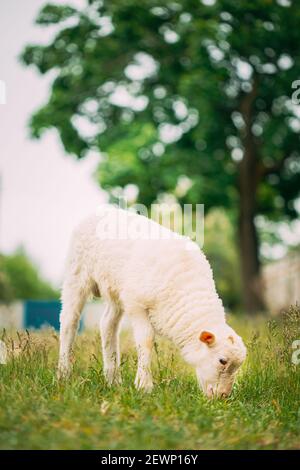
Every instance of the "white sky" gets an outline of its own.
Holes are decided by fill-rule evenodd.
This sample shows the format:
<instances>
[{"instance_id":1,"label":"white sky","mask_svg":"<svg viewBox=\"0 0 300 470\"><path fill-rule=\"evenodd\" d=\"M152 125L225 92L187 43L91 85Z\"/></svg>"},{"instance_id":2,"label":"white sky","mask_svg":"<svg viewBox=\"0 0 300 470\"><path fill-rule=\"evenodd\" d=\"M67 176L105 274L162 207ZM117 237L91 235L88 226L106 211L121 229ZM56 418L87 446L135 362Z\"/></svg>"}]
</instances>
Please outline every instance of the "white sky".
<instances>
[{"instance_id":1,"label":"white sky","mask_svg":"<svg viewBox=\"0 0 300 470\"><path fill-rule=\"evenodd\" d=\"M68 241L72 230L78 221L93 211L98 203L103 201L104 195L92 178L93 171L97 164L98 157L94 155L79 162L71 156L66 156L54 131L48 132L41 140L35 141L30 140L27 125L31 113L46 101L50 77L42 77L33 69L24 67L18 63L17 57L28 42L49 41L52 31L33 25L33 21L39 9L45 4L45 0L0 0L0 79L6 82L6 105L0 104L0 174L2 181L2 190L0 196L0 252L10 252L22 244L40 267L44 275L57 285L61 280ZM81 4L83 2L74 0L55 3Z\"/></svg>"}]
</instances>

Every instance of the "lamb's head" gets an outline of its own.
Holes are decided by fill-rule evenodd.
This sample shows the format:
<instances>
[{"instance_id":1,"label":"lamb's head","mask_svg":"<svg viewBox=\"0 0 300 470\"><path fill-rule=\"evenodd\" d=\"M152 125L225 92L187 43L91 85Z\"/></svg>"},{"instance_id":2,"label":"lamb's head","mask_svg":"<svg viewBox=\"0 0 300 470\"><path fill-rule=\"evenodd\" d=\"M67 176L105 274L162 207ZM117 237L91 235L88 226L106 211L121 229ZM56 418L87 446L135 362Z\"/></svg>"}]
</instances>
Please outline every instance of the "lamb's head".
<instances>
[{"instance_id":1,"label":"lamb's head","mask_svg":"<svg viewBox=\"0 0 300 470\"><path fill-rule=\"evenodd\" d=\"M246 348L241 338L236 334L232 328L225 324L218 328L201 331L199 335L199 341L200 349L196 366L197 377L203 391L209 398L219 397L224 398L228 396L231 392L237 371L245 359L246 355Z\"/></svg>"}]
</instances>

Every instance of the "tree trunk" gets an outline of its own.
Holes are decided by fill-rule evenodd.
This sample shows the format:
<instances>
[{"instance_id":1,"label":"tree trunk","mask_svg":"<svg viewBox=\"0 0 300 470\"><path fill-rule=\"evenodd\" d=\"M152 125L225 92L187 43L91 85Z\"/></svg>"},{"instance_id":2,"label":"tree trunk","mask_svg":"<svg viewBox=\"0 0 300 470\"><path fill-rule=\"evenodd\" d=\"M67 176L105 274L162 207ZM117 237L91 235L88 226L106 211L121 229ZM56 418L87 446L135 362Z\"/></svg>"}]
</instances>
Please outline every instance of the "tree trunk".
<instances>
[{"instance_id":1,"label":"tree trunk","mask_svg":"<svg viewBox=\"0 0 300 470\"><path fill-rule=\"evenodd\" d=\"M258 251L258 244L257 233L254 221L256 211L255 202L255 183L252 171L249 170L249 166L252 166L252 157L245 156L248 151L246 148L244 157L245 161L241 166L240 171L240 200L238 233L239 237L240 257L243 298L244 309L249 313L254 313L263 310L263 303L260 279L260 267Z\"/></svg>"},{"instance_id":2,"label":"tree trunk","mask_svg":"<svg viewBox=\"0 0 300 470\"><path fill-rule=\"evenodd\" d=\"M254 313L263 310L264 308L260 278L260 266L258 248L258 240L256 227L254 221L256 213L256 194L259 178L259 164L256 145L255 138L252 132L253 116L253 105L256 95L256 84L254 84L252 91L243 98L240 109L244 120L245 126L242 132L242 138L244 149L244 154L239 166L239 192L240 196L239 215L239 225L238 229L243 297L243 302L245 310L249 313Z\"/></svg>"}]
</instances>

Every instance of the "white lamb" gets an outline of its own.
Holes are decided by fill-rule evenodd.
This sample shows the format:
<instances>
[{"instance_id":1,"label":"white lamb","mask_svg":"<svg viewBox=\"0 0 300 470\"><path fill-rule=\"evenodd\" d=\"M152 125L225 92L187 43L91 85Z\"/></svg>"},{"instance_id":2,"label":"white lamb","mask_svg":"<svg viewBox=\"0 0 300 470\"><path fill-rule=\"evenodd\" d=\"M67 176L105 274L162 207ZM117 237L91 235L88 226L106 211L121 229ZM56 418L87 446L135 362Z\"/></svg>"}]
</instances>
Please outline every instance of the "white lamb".
<instances>
[{"instance_id":1,"label":"white lamb","mask_svg":"<svg viewBox=\"0 0 300 470\"><path fill-rule=\"evenodd\" d=\"M63 307L61 312L59 376L66 376L70 371L70 355L81 312L87 298L92 294L101 296L108 304L100 323L105 378L109 384L120 382L119 364L120 360L118 334L121 317L125 313L130 317L138 355L138 367L135 383L137 388L150 391L153 386L150 365L155 332L168 338L177 345L186 361L195 367L199 383L207 397L224 397L230 394L236 373L246 356L246 349L241 338L226 323L223 305L217 294L210 266L205 256L195 243L166 229L145 217L114 207L85 220L74 232L71 244L62 296Z\"/></svg>"}]
</instances>

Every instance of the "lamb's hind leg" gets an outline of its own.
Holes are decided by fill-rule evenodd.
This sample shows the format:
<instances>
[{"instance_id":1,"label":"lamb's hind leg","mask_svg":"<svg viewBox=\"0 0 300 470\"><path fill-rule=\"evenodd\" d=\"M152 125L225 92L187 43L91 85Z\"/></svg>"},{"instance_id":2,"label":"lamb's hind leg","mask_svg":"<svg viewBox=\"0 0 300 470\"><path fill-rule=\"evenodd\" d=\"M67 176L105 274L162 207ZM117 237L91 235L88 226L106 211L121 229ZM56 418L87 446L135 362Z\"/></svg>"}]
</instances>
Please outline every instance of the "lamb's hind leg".
<instances>
[{"instance_id":1,"label":"lamb's hind leg","mask_svg":"<svg viewBox=\"0 0 300 470\"><path fill-rule=\"evenodd\" d=\"M67 376L71 370L71 350L77 330L82 309L89 294L89 291L87 283L82 286L78 283L78 279L75 277L71 277L65 281L62 294L62 308L60 316L60 347L58 369L58 377L61 378Z\"/></svg>"},{"instance_id":2,"label":"lamb's hind leg","mask_svg":"<svg viewBox=\"0 0 300 470\"><path fill-rule=\"evenodd\" d=\"M121 382L121 377L119 369L120 362L119 341L119 326L122 314L121 309L116 305L112 303L108 303L102 315L100 323L100 330L101 336L104 371L105 377L109 385Z\"/></svg>"}]
</instances>

